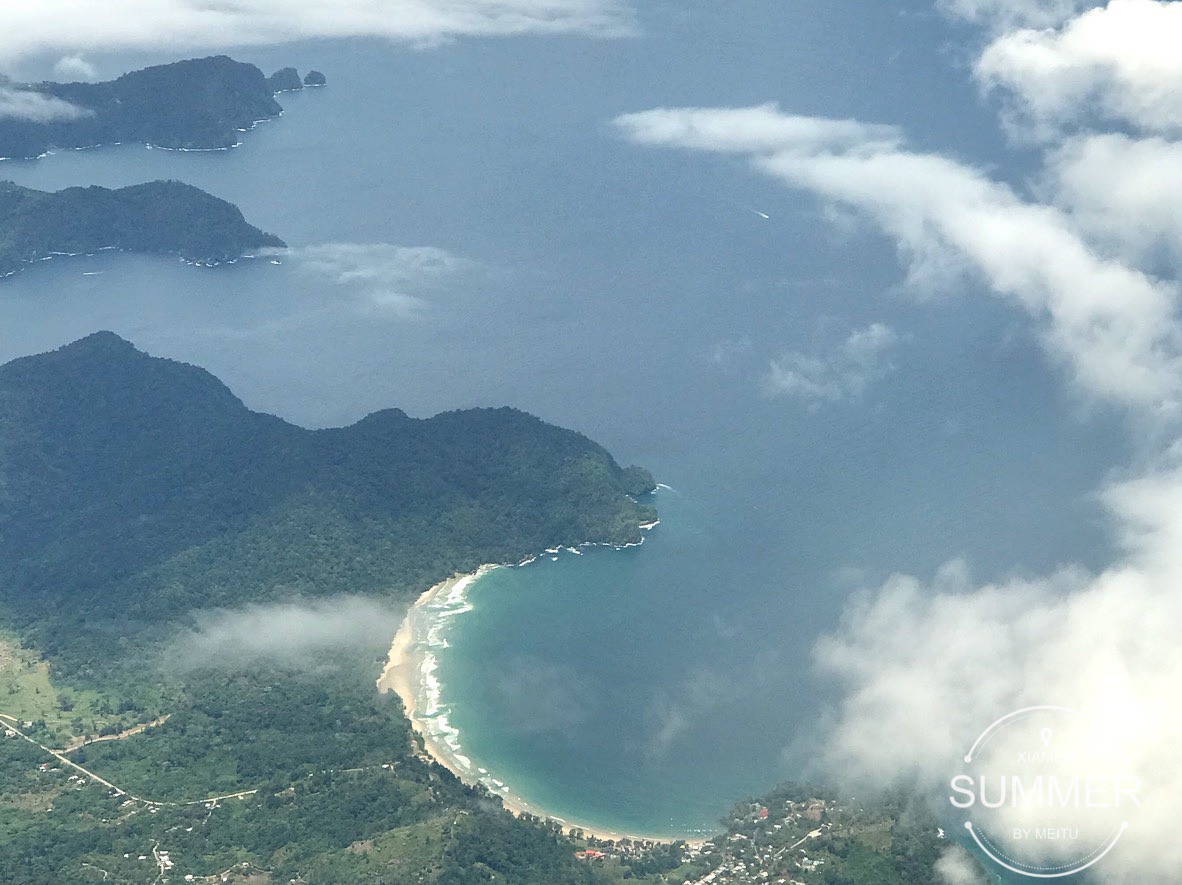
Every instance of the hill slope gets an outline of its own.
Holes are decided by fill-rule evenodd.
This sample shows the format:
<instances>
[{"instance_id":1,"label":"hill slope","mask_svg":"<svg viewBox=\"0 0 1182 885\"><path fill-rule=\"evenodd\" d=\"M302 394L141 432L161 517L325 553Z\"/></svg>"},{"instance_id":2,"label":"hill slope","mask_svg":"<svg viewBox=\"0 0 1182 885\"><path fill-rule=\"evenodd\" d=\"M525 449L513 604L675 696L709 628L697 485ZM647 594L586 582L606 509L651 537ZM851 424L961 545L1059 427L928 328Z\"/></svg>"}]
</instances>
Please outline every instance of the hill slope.
<instances>
[{"instance_id":1,"label":"hill slope","mask_svg":"<svg viewBox=\"0 0 1182 885\"><path fill-rule=\"evenodd\" d=\"M203 606L237 604L280 596L399 590L408 597L444 576L486 562L512 562L551 545L636 542L653 511L633 499L654 486L646 471L620 468L602 446L513 409L478 409L416 420L395 409L376 413L348 428L309 431L246 408L221 382L200 368L146 355L112 333L104 331L52 352L0 366L0 603L48 639L45 649L63 654L106 624L122 635L130 624L162 622Z\"/></svg>"}]
</instances>

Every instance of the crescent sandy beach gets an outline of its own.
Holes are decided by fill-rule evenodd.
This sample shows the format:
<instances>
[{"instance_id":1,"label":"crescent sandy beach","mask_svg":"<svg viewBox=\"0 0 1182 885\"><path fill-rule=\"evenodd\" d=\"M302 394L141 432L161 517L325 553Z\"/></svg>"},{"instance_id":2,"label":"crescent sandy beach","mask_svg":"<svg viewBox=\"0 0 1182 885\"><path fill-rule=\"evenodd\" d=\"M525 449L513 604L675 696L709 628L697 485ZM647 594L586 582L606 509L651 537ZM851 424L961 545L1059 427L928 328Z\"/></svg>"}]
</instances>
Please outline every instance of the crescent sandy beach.
<instances>
[{"instance_id":1,"label":"crescent sandy beach","mask_svg":"<svg viewBox=\"0 0 1182 885\"><path fill-rule=\"evenodd\" d=\"M515 814L527 813L561 823L565 831L574 828L602 840L628 839L669 842L674 836L619 832L554 815L522 798L486 769L477 766L463 751L458 730L450 723L447 707L442 701L436 649L446 647L444 635L450 620L473 609L467 594L479 578L498 566L484 564L475 573L455 575L433 586L421 596L409 610L392 642L387 662L377 682L380 692L394 691L401 699L406 713L429 755L466 783L482 785L501 798L505 807ZM698 845L706 840L686 837L684 841Z\"/></svg>"}]
</instances>

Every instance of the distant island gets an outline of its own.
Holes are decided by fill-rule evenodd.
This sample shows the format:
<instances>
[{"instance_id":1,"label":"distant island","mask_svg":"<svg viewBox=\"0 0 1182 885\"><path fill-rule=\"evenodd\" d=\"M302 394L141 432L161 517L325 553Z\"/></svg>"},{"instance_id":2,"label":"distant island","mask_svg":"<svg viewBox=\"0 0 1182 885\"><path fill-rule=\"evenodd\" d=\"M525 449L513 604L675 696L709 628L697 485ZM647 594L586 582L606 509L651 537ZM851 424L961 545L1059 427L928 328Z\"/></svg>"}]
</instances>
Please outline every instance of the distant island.
<instances>
[{"instance_id":1,"label":"distant island","mask_svg":"<svg viewBox=\"0 0 1182 885\"><path fill-rule=\"evenodd\" d=\"M255 66L222 55L155 66L128 73L112 81L93 83L16 83L0 77L0 86L24 99L25 113L0 117L0 158L34 158L54 149L70 149L120 143L141 143L164 148L187 150L227 148L238 144L240 134L259 122L279 115L283 110L274 97L276 92L311 85L324 85L324 75L313 70L302 82L294 69L285 69L268 78Z\"/></svg>"},{"instance_id":2,"label":"distant island","mask_svg":"<svg viewBox=\"0 0 1182 885\"><path fill-rule=\"evenodd\" d=\"M157 181L113 190L97 186L68 188L57 192L43 192L0 180L0 276L10 275L31 263L54 256L86 254L109 250L176 255L191 261L214 264L233 260L259 248L286 246L282 240L247 223L238 207L192 186L174 181Z\"/></svg>"},{"instance_id":3,"label":"distant island","mask_svg":"<svg viewBox=\"0 0 1182 885\"><path fill-rule=\"evenodd\" d=\"M286 67L268 76L268 84L274 93L299 90L305 87L316 87L326 85L326 77L321 71L311 70L301 79L297 69L293 67Z\"/></svg>"}]
</instances>

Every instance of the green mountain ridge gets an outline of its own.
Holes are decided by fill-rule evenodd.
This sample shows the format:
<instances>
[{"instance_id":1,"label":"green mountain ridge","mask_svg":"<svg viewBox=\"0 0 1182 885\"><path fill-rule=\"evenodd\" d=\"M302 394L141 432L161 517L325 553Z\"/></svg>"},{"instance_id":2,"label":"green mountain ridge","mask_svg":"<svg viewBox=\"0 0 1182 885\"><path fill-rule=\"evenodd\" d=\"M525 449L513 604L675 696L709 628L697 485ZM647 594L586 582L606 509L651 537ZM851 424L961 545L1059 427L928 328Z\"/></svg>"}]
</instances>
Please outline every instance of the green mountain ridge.
<instances>
[{"instance_id":1,"label":"green mountain ridge","mask_svg":"<svg viewBox=\"0 0 1182 885\"><path fill-rule=\"evenodd\" d=\"M112 190L97 186L67 188L56 192L43 192L0 180L0 276L12 274L33 262L57 255L91 254L108 249L153 254L174 254L191 261L213 264L231 261L257 249L285 247L284 241L249 224L236 206L189 185L175 181L156 181Z\"/></svg>"},{"instance_id":2,"label":"green mountain ridge","mask_svg":"<svg viewBox=\"0 0 1182 885\"><path fill-rule=\"evenodd\" d=\"M488 562L515 562L552 545L637 543L655 511L635 499L653 488L652 476L639 468L621 469L601 445L510 408L466 410L417 420L396 409L374 413L350 427L310 431L249 409L211 374L194 366L147 356L113 333L100 332L51 353L14 360L0 368L0 604L37 635L61 667L78 654L93 658L106 628L112 637L183 616L196 608L348 592L410 597L443 577Z\"/></svg>"}]
</instances>

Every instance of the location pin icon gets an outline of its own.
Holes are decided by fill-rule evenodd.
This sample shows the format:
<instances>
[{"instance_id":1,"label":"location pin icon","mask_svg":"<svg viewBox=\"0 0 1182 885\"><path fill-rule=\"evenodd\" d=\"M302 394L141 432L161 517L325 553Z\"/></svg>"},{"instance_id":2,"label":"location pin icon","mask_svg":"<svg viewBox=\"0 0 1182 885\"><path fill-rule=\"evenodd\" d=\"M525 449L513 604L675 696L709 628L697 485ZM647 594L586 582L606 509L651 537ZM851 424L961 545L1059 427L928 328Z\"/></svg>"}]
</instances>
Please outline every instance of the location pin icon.
<instances>
[{"instance_id":1,"label":"location pin icon","mask_svg":"<svg viewBox=\"0 0 1182 885\"><path fill-rule=\"evenodd\" d=\"M1048 747L1052 739L1053 735L1052 729L1049 727L1045 727L1040 732L1040 737L1045 747Z\"/></svg>"}]
</instances>

